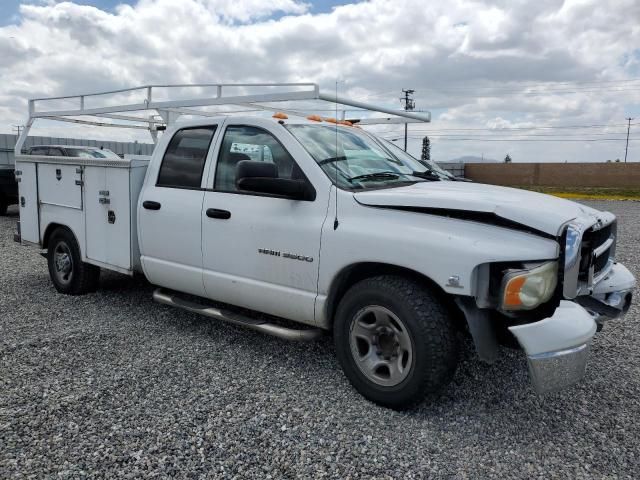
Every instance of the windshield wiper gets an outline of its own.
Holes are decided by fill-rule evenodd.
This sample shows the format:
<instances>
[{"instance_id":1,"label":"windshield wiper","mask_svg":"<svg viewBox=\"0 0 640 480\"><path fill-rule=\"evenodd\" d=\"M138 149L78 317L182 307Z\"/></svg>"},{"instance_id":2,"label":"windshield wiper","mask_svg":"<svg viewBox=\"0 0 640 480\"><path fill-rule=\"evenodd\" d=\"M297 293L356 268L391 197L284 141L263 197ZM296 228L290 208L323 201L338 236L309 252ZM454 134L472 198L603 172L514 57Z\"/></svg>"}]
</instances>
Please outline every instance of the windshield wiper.
<instances>
[{"instance_id":1,"label":"windshield wiper","mask_svg":"<svg viewBox=\"0 0 640 480\"><path fill-rule=\"evenodd\" d=\"M332 163L340 161L346 161L348 157L344 156L338 156L336 157L332 157L328 158L318 161L318 164L321 165Z\"/></svg>"},{"instance_id":2,"label":"windshield wiper","mask_svg":"<svg viewBox=\"0 0 640 480\"><path fill-rule=\"evenodd\" d=\"M423 172L419 172L415 171L411 173L411 175L420 178L434 181L438 181L442 178L438 175L432 170L428 170Z\"/></svg>"},{"instance_id":3,"label":"windshield wiper","mask_svg":"<svg viewBox=\"0 0 640 480\"><path fill-rule=\"evenodd\" d=\"M369 173L355 176L348 179L349 182L360 180L376 180L393 179L397 179L401 174L397 172L387 172L381 171L379 172Z\"/></svg>"}]
</instances>

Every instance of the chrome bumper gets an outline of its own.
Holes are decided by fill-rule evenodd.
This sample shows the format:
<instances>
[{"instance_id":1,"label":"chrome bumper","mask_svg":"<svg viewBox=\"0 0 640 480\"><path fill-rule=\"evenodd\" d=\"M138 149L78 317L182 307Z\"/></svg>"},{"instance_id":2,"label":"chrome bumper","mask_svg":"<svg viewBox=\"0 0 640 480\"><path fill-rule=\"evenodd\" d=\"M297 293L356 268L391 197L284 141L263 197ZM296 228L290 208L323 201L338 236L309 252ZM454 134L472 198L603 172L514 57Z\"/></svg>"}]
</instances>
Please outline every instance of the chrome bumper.
<instances>
[{"instance_id":1,"label":"chrome bumper","mask_svg":"<svg viewBox=\"0 0 640 480\"><path fill-rule=\"evenodd\" d=\"M558 390L576 383L583 378L588 360L590 342L602 320L619 317L629 309L635 282L633 275L622 264L615 264L605 278L595 284L591 296L581 296L572 301L563 300L552 316L537 322L510 327L511 333L516 337L526 354L532 383L537 393L542 394Z\"/></svg>"},{"instance_id":2,"label":"chrome bumper","mask_svg":"<svg viewBox=\"0 0 640 480\"><path fill-rule=\"evenodd\" d=\"M578 382L584 375L586 367L590 342L595 333L597 328L595 320L582 306L570 301L561 301L559 306L551 317L532 323L510 327L509 329L517 339L527 356L531 380L537 393L542 394L558 390Z\"/></svg>"}]
</instances>

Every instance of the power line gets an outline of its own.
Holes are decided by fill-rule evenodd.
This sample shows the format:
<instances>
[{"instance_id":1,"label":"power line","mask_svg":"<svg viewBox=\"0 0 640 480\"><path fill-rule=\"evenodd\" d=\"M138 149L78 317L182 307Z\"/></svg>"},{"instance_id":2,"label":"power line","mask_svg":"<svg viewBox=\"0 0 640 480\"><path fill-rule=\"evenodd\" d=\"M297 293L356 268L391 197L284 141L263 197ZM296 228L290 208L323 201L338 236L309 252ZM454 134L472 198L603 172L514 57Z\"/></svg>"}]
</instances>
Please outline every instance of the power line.
<instances>
[{"instance_id":1,"label":"power line","mask_svg":"<svg viewBox=\"0 0 640 480\"><path fill-rule=\"evenodd\" d=\"M479 128L441 128L419 127L417 126L411 130L420 132L424 132L429 134L433 133L453 131L486 131L499 133L503 131L519 131L555 129L585 129L598 128L621 127L627 126L627 124L622 123L618 124L602 124L580 125L549 125L525 127L509 127L491 128L487 127ZM390 128L383 131L378 131L378 133L383 133L392 132L394 128ZM640 125L640 123L631 123L631 125Z\"/></svg>"},{"instance_id":2,"label":"power line","mask_svg":"<svg viewBox=\"0 0 640 480\"><path fill-rule=\"evenodd\" d=\"M557 92L561 93L565 92L572 93L584 91L599 91L606 88L609 91L632 91L640 89L640 85L635 85L607 86L603 85L601 86L594 86L557 88L537 87L533 89L530 87L522 86L521 88L511 87L506 88L501 86L488 87L484 87L485 89L498 90L502 93L529 93L533 94L540 93L553 93ZM476 91L482 88L476 88L465 90L460 89L460 90L449 87L442 89L427 89L430 90L444 92L467 91ZM534 91L524 92L522 91L528 89L532 89Z\"/></svg>"},{"instance_id":3,"label":"power line","mask_svg":"<svg viewBox=\"0 0 640 480\"><path fill-rule=\"evenodd\" d=\"M452 133L429 133L429 137L464 137L485 138L506 137L504 138L523 137L593 137L617 135L625 135L627 132L597 132L591 133L587 132L577 133L536 133L526 134L517 132L503 133L496 132L495 134L488 133L484 134ZM410 135L409 138L422 138L422 135Z\"/></svg>"},{"instance_id":4,"label":"power line","mask_svg":"<svg viewBox=\"0 0 640 480\"><path fill-rule=\"evenodd\" d=\"M545 87L551 85L602 85L616 83L625 83L640 82L640 78L634 78L632 79L609 80L589 81L582 81L542 82L520 82L516 84L525 87ZM455 87L448 87L449 90L469 90L486 89L497 88L492 85L479 86L471 86Z\"/></svg>"},{"instance_id":5,"label":"power line","mask_svg":"<svg viewBox=\"0 0 640 480\"><path fill-rule=\"evenodd\" d=\"M516 138L505 138L501 139L497 138L465 138L441 137L437 141L462 141L485 142L593 142L616 141L621 142L625 141L625 138L611 138L589 139L582 138L558 139L550 139L546 138L540 139ZM401 139L398 137L387 137L386 139L394 141ZM630 141L640 141L640 139L630 139ZM410 137L413 139L418 139L422 137Z\"/></svg>"}]
</instances>

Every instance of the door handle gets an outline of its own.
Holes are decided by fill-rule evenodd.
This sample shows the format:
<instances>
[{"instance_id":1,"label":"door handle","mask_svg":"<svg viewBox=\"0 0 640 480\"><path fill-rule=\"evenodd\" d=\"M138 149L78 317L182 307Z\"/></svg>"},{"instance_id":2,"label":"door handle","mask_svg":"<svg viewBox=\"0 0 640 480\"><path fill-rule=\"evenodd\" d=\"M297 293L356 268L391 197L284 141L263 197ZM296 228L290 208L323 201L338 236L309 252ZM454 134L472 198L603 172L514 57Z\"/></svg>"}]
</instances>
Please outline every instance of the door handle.
<instances>
[{"instance_id":1,"label":"door handle","mask_svg":"<svg viewBox=\"0 0 640 480\"><path fill-rule=\"evenodd\" d=\"M225 210L210 208L205 211L207 212L206 213L207 217L211 218L220 219L229 219L231 216L231 212Z\"/></svg>"},{"instance_id":2,"label":"door handle","mask_svg":"<svg viewBox=\"0 0 640 480\"><path fill-rule=\"evenodd\" d=\"M159 202L153 201L145 201L143 202L143 206L145 209L152 210L158 210L161 208L161 204Z\"/></svg>"}]
</instances>

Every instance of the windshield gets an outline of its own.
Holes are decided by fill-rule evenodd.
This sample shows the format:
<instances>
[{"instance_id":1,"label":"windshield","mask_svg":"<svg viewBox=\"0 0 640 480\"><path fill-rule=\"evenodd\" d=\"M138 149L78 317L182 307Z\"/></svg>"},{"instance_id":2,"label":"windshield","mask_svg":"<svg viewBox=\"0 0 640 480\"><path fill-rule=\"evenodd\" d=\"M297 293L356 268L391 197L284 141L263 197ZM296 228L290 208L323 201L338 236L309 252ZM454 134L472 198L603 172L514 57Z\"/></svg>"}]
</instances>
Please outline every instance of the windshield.
<instances>
[{"instance_id":1,"label":"windshield","mask_svg":"<svg viewBox=\"0 0 640 480\"><path fill-rule=\"evenodd\" d=\"M434 162L426 160L419 160L409 154L393 143L385 139L377 138L380 141L397 157L409 161L418 162L423 168L434 173L443 179L450 179L455 178L452 174L443 169Z\"/></svg>"},{"instance_id":2,"label":"windshield","mask_svg":"<svg viewBox=\"0 0 640 480\"><path fill-rule=\"evenodd\" d=\"M353 189L376 188L423 181L441 179L410 155L405 154L401 156L381 140L361 130L354 128L337 127L332 125L294 124L285 126L301 143L332 181L339 187L345 189Z\"/></svg>"}]
</instances>

